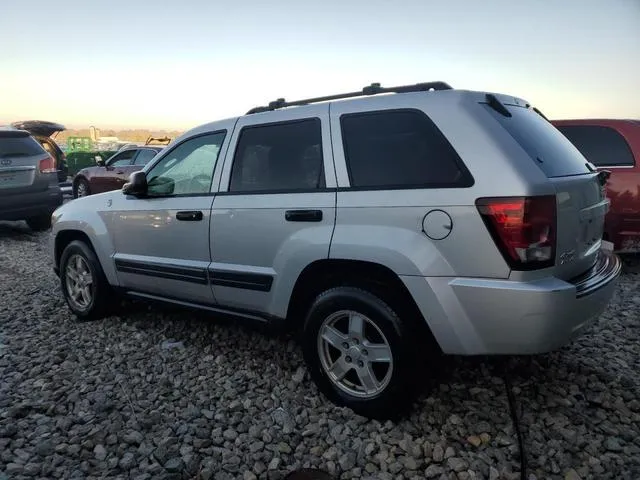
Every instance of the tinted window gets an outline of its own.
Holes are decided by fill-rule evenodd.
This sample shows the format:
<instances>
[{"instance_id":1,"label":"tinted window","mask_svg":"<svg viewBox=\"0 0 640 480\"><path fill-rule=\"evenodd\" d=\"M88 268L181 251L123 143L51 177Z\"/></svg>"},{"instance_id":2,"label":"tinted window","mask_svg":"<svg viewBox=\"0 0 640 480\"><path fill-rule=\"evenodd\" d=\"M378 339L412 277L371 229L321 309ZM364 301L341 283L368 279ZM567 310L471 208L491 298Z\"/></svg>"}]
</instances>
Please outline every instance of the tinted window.
<instances>
[{"instance_id":1,"label":"tinted window","mask_svg":"<svg viewBox=\"0 0 640 480\"><path fill-rule=\"evenodd\" d=\"M227 132L218 132L212 134L204 135L189 139L178 145L169 152L155 165L151 169L146 176L148 180L148 191L150 195L192 195L210 193L213 174L221 146Z\"/></svg>"},{"instance_id":2,"label":"tinted window","mask_svg":"<svg viewBox=\"0 0 640 480\"><path fill-rule=\"evenodd\" d=\"M142 149L139 153L135 159L134 165L143 166L147 164L158 152L152 149Z\"/></svg>"},{"instance_id":3,"label":"tinted window","mask_svg":"<svg viewBox=\"0 0 640 480\"><path fill-rule=\"evenodd\" d=\"M44 155L45 152L39 143L31 137L0 137L0 157L20 157L38 155Z\"/></svg>"},{"instance_id":4,"label":"tinted window","mask_svg":"<svg viewBox=\"0 0 640 480\"><path fill-rule=\"evenodd\" d=\"M362 114L349 114L341 117L342 136L351 187L389 188L436 187L461 187L470 186L473 182L470 175L452 146L431 120L421 112L410 110L385 111Z\"/></svg>"},{"instance_id":5,"label":"tinted window","mask_svg":"<svg viewBox=\"0 0 640 480\"><path fill-rule=\"evenodd\" d=\"M321 141L321 125L319 119L310 119L302 121L247 127L242 130L235 153L229 191L251 192L264 191L312 190L324 187L324 177Z\"/></svg>"},{"instance_id":6,"label":"tinted window","mask_svg":"<svg viewBox=\"0 0 640 480\"><path fill-rule=\"evenodd\" d=\"M511 117L503 115L488 105L483 105L488 113L495 118L520 145L548 178L590 173L586 159L562 133L540 115L529 108L506 105L507 110L511 113Z\"/></svg>"},{"instance_id":7,"label":"tinted window","mask_svg":"<svg viewBox=\"0 0 640 480\"><path fill-rule=\"evenodd\" d=\"M118 154L112 158L109 162L109 166L114 167L126 166L131 165L132 160L138 150L134 149L131 149Z\"/></svg>"},{"instance_id":8,"label":"tinted window","mask_svg":"<svg viewBox=\"0 0 640 480\"><path fill-rule=\"evenodd\" d=\"M590 162L597 166L634 166L634 158L629 146L624 138L615 130L609 127L592 125L565 125L557 127L578 149Z\"/></svg>"}]
</instances>

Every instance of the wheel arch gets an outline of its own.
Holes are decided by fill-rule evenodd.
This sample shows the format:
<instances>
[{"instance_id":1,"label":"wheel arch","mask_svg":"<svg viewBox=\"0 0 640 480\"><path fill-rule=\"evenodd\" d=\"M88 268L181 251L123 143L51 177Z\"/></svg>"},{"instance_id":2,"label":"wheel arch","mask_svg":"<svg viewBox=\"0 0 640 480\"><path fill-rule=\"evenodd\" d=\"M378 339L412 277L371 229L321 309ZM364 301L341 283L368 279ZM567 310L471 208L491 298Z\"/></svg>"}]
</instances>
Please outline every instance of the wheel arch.
<instances>
[{"instance_id":1,"label":"wheel arch","mask_svg":"<svg viewBox=\"0 0 640 480\"><path fill-rule=\"evenodd\" d=\"M54 242L54 260L55 268L59 270L61 257L64 250L70 243L76 240L82 241L95 252L96 252L92 242L88 235L84 232L79 230L61 230L56 236Z\"/></svg>"},{"instance_id":2,"label":"wheel arch","mask_svg":"<svg viewBox=\"0 0 640 480\"><path fill-rule=\"evenodd\" d=\"M393 307L403 320L412 322L411 327L418 329L419 334L428 336L438 344L427 322L402 279L392 270L388 267L379 263L369 261L345 259L321 259L313 262L303 269L298 277L291 293L286 316L286 327L291 330L297 330L302 327L308 310L316 296L328 289L339 286L354 286L362 288L378 296Z\"/></svg>"},{"instance_id":3,"label":"wheel arch","mask_svg":"<svg viewBox=\"0 0 640 480\"><path fill-rule=\"evenodd\" d=\"M106 238L106 235L100 235L96 241L96 235L79 228L68 228L64 229L59 229L54 233L53 246L54 271L59 272L61 256L64 250L69 244L75 240L83 241L95 254L106 277L108 282L112 285L118 285L117 276L114 268L111 262L109 262L111 245L101 245L100 241Z\"/></svg>"}]
</instances>

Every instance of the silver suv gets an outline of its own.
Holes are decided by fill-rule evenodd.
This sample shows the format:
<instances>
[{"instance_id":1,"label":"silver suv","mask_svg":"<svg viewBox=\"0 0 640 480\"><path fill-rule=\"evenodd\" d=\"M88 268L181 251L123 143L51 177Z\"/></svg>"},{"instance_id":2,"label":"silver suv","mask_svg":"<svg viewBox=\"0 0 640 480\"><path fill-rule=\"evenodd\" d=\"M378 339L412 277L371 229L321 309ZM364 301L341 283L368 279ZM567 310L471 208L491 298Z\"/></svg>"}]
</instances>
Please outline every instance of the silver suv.
<instances>
[{"instance_id":1,"label":"silver suv","mask_svg":"<svg viewBox=\"0 0 640 480\"><path fill-rule=\"evenodd\" d=\"M581 331L608 306L621 263L602 243L603 223L609 204L604 192L606 180L542 114L521 99L505 95L456 90L441 82L389 88L374 84L358 92L293 102L280 99L241 116L196 127L174 141L120 190L71 201L54 213L52 257L68 307L81 319L106 315L115 291L140 299L158 300L232 316L241 321L255 321L300 329L303 352L311 377L329 398L366 416L384 418L409 405L418 387L438 366L433 363L439 354L532 354L559 348Z\"/></svg>"}]
</instances>

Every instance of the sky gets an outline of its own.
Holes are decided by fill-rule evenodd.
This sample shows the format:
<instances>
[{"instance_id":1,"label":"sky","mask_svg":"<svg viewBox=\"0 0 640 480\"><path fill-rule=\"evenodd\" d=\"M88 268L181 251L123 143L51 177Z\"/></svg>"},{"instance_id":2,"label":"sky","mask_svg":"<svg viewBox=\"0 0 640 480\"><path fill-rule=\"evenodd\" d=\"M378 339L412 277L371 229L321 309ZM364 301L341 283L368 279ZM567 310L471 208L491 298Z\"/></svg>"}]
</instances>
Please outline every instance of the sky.
<instances>
[{"instance_id":1,"label":"sky","mask_svg":"<svg viewBox=\"0 0 640 480\"><path fill-rule=\"evenodd\" d=\"M21 2L0 1L0 123L30 119L57 121L69 127L187 129L211 121L243 114L249 109L280 97L292 100L357 90L376 81L387 87L442 79L457 88L505 93L525 98L551 118L640 118L640 0L450 0L446 2L433 0L239 0L235 2L214 0L148 1L140 0L32 0Z\"/></svg>"}]
</instances>

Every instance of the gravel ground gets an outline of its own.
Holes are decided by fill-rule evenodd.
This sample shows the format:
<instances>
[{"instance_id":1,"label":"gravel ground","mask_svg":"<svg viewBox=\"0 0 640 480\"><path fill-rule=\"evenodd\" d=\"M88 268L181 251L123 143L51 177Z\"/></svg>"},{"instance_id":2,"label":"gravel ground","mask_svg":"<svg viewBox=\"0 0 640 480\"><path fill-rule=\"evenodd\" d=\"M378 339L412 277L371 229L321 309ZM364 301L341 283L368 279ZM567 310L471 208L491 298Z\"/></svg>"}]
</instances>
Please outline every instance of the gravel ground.
<instances>
[{"instance_id":1,"label":"gravel ground","mask_svg":"<svg viewBox=\"0 0 640 480\"><path fill-rule=\"evenodd\" d=\"M32 234L23 224L0 224L0 469L6 478L110 478L279 479L297 467L320 467L340 478L403 479L518 479L520 470L517 439L510 416L506 391L500 372L504 362L459 358L437 367L442 378L436 390L420 399L412 416L398 423L369 421L324 400L306 375L300 351L293 338L258 331L188 312L137 306L121 316L97 322L76 322L63 304L47 253L48 233ZM613 304L589 333L559 352L534 358L510 360L507 365L521 421L529 479L640 479L640 326L640 259L628 258Z\"/></svg>"}]
</instances>

